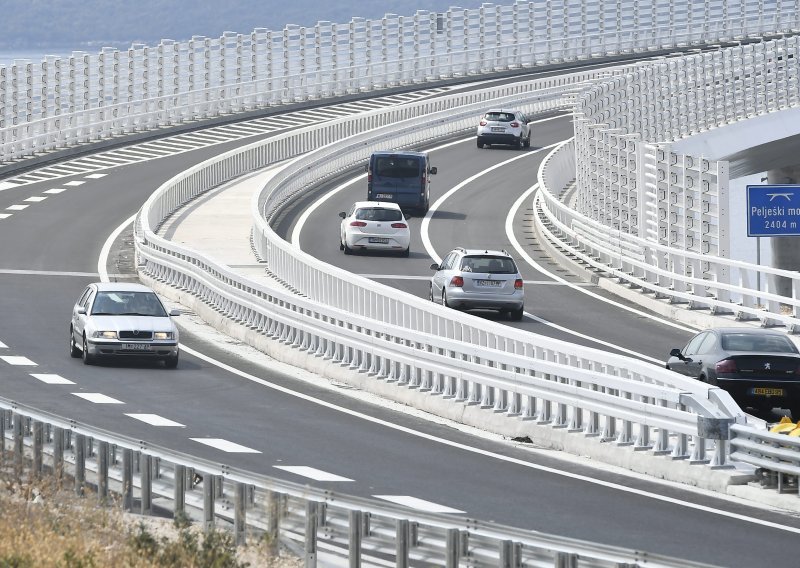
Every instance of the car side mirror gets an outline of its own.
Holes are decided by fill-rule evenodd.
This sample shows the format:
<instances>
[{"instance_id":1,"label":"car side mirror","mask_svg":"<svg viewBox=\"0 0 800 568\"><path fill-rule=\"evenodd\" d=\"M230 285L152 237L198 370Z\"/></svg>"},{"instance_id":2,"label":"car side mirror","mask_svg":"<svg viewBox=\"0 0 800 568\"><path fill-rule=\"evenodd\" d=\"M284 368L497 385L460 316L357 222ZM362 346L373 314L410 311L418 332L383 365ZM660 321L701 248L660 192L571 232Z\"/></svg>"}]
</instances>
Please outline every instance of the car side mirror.
<instances>
[{"instance_id":1,"label":"car side mirror","mask_svg":"<svg viewBox=\"0 0 800 568\"><path fill-rule=\"evenodd\" d=\"M77 314L81 315L85 315L87 313L85 307L79 307L77 310Z\"/></svg>"},{"instance_id":2,"label":"car side mirror","mask_svg":"<svg viewBox=\"0 0 800 568\"><path fill-rule=\"evenodd\" d=\"M346 212L340 212L339 215L339 217L343 219L346 218Z\"/></svg>"},{"instance_id":3,"label":"car side mirror","mask_svg":"<svg viewBox=\"0 0 800 568\"><path fill-rule=\"evenodd\" d=\"M438 168L434 166L429 168L429 173L432 175L436 175L438 171Z\"/></svg>"},{"instance_id":4,"label":"car side mirror","mask_svg":"<svg viewBox=\"0 0 800 568\"><path fill-rule=\"evenodd\" d=\"M677 348L673 348L670 352L670 356L675 357L676 357L681 360L685 360L686 359L679 349Z\"/></svg>"},{"instance_id":5,"label":"car side mirror","mask_svg":"<svg viewBox=\"0 0 800 568\"><path fill-rule=\"evenodd\" d=\"M169 315L172 316L179 316L181 315L181 311L178 309L173 309L169 311Z\"/></svg>"},{"instance_id":6,"label":"car side mirror","mask_svg":"<svg viewBox=\"0 0 800 568\"><path fill-rule=\"evenodd\" d=\"M437 271L438 271L440 267L439 266L437 263L433 263L430 265L430 269Z\"/></svg>"}]
</instances>

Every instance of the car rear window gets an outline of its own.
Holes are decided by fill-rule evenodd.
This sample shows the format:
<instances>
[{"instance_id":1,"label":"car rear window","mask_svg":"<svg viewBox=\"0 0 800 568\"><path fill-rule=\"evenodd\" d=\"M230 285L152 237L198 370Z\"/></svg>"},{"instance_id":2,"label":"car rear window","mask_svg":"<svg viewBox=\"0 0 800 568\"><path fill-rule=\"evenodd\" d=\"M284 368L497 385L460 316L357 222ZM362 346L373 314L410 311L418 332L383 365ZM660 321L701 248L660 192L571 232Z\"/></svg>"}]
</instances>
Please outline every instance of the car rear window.
<instances>
[{"instance_id":1,"label":"car rear window","mask_svg":"<svg viewBox=\"0 0 800 568\"><path fill-rule=\"evenodd\" d=\"M502 122L511 122L515 119L515 115L513 113L495 112L487 112L484 118L487 120Z\"/></svg>"},{"instance_id":2,"label":"car rear window","mask_svg":"<svg viewBox=\"0 0 800 568\"><path fill-rule=\"evenodd\" d=\"M420 159L416 158L393 156L377 157L375 161L374 170L374 174L381 177L400 178L405 178L418 177L420 170Z\"/></svg>"},{"instance_id":3,"label":"car rear window","mask_svg":"<svg viewBox=\"0 0 800 568\"><path fill-rule=\"evenodd\" d=\"M792 341L786 337L778 335L764 335L748 333L730 333L722 336L722 348L727 351L741 351L764 352L787 353L798 353L797 349Z\"/></svg>"},{"instance_id":4,"label":"car rear window","mask_svg":"<svg viewBox=\"0 0 800 568\"><path fill-rule=\"evenodd\" d=\"M462 260L460 269L465 272L475 272L495 274L517 274L517 269L515 263L511 258L507 257L487 255L480 256L465 256Z\"/></svg>"},{"instance_id":5,"label":"car rear window","mask_svg":"<svg viewBox=\"0 0 800 568\"><path fill-rule=\"evenodd\" d=\"M359 220L372 221L399 221L403 219L402 212L396 209L372 207L358 209L355 214L355 218Z\"/></svg>"}]
</instances>

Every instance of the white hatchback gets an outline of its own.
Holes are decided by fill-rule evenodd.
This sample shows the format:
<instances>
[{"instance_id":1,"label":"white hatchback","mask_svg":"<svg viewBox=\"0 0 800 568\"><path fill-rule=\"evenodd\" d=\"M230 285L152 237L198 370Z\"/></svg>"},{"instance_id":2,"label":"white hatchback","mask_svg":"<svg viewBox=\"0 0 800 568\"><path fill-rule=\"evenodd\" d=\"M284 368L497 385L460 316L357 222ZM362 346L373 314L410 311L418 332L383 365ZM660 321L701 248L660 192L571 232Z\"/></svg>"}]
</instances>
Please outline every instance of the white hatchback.
<instances>
[{"instance_id":1,"label":"white hatchback","mask_svg":"<svg viewBox=\"0 0 800 568\"><path fill-rule=\"evenodd\" d=\"M355 203L348 212L342 212L338 215L342 218L340 226L340 249L346 254L351 254L355 251L371 250L397 252L407 257L410 249L410 229L400 206L394 203L388 202L363 201Z\"/></svg>"},{"instance_id":2,"label":"white hatchback","mask_svg":"<svg viewBox=\"0 0 800 568\"><path fill-rule=\"evenodd\" d=\"M525 114L518 110L491 109L485 112L481 119L477 128L477 147L482 148L489 145L508 145L520 149L530 147L531 141L530 120Z\"/></svg>"}]
</instances>

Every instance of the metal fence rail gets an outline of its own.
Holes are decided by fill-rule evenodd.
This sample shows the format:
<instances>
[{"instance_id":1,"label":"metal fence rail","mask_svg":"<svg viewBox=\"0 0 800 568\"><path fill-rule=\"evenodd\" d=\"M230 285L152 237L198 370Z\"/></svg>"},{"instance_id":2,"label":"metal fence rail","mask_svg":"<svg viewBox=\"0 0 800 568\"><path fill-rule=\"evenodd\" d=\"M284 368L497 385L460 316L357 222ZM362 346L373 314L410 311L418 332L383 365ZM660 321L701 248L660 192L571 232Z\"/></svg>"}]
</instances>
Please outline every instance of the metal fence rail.
<instances>
[{"instance_id":1,"label":"metal fence rail","mask_svg":"<svg viewBox=\"0 0 800 568\"><path fill-rule=\"evenodd\" d=\"M632 1L565 3L553 0L536 0L504 5L487 4L472 10L453 8L443 13L420 11L410 18L389 14L377 21L358 18L343 24L320 22L312 27L288 26L278 32L259 28L247 35L227 32L217 39L198 36L182 43L164 39L157 47L135 44L128 50L104 49L98 53L76 52L65 58L50 56L39 62L21 60L0 69L0 162L16 160L49 150L240 112L430 81L660 49L668 49L798 29L798 8L795 0L767 4L760 0L748 0L732 5L724 0L685 3Z\"/></svg>"},{"instance_id":2,"label":"metal fence rail","mask_svg":"<svg viewBox=\"0 0 800 568\"><path fill-rule=\"evenodd\" d=\"M305 567L346 565L448 568L460 566L515 568L525 566L592 568L613 568L643 566L658 568L702 568L706 565L658 555L540 533L452 515L413 512L403 507L292 483L213 462L92 427L75 420L39 411L0 397L0 462L9 464L17 477L37 478L45 474L55 475L66 488L71 484L77 494L87 496L93 493L102 505L116 503L125 511L155 514L155 500L168 503L173 515L184 514L203 524L206 530L218 527L232 530L237 544L266 535L274 553L280 541L305 559Z\"/></svg>"}]
</instances>

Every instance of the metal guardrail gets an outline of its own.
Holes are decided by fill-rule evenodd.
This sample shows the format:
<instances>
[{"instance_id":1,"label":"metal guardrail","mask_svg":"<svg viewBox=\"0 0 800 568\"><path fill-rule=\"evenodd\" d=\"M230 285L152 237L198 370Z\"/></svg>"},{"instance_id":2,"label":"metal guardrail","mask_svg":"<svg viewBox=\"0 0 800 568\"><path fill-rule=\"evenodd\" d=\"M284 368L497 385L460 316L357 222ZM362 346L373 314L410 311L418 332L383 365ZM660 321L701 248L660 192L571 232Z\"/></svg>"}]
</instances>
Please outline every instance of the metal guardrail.
<instances>
[{"instance_id":1,"label":"metal guardrail","mask_svg":"<svg viewBox=\"0 0 800 568\"><path fill-rule=\"evenodd\" d=\"M71 484L78 495L88 496L90 487L102 505L112 503L115 493L122 510L150 515L166 502L175 515L184 514L204 524L206 530L218 527L232 529L237 545L266 535L274 553L281 542L305 560L305 566L381 566L447 568L462 566L515 568L525 566L543 566L579 568L612 568L645 566L655 568L709 568L705 564L520 529L453 515L414 512L404 507L297 484L250 472L89 426L75 420L36 410L0 397L0 462L9 464L20 479L25 471L31 476L54 475L65 485Z\"/></svg>"}]
</instances>

